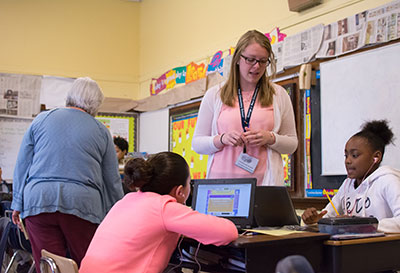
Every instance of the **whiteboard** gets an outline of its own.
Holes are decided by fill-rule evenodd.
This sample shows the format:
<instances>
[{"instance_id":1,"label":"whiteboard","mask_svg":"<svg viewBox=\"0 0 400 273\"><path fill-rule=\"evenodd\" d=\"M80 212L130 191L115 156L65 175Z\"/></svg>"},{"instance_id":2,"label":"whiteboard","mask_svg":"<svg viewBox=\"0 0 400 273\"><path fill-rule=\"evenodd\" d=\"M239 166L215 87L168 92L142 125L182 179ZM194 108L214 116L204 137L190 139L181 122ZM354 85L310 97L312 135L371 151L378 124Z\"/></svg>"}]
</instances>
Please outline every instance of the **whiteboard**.
<instances>
[{"instance_id":1,"label":"whiteboard","mask_svg":"<svg viewBox=\"0 0 400 273\"><path fill-rule=\"evenodd\" d=\"M11 181L13 176L14 168L22 139L27 129L30 125L33 119L27 118L20 118L6 117L0 116L0 165L2 168L2 178L8 181Z\"/></svg>"},{"instance_id":2,"label":"whiteboard","mask_svg":"<svg viewBox=\"0 0 400 273\"><path fill-rule=\"evenodd\" d=\"M321 145L322 175L339 175L346 174L344 163L344 148L348 139L361 129L361 125L366 121L374 119L387 119L395 136L394 145L389 144L386 148L382 165L389 165L400 170L400 75L399 71L400 57L400 43L398 43L326 62L320 64L321 78Z\"/></svg>"}]
</instances>

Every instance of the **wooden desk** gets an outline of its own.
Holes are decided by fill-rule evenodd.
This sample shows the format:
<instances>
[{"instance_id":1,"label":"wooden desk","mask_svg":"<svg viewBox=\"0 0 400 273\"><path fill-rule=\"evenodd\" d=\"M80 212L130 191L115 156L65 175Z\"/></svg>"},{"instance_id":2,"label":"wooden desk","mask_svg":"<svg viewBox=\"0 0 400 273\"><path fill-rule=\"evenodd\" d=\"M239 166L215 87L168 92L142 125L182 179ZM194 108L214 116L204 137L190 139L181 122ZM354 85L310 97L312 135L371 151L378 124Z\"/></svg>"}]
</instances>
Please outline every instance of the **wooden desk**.
<instances>
[{"instance_id":1,"label":"wooden desk","mask_svg":"<svg viewBox=\"0 0 400 273\"><path fill-rule=\"evenodd\" d=\"M321 268L323 260L323 253L324 241L330 238L329 234L310 232L298 232L287 235L279 236L266 235L242 236L227 246L218 247L211 245L201 245L201 249L226 258L231 258L244 257L245 264L247 273L275 273L275 268L278 261L290 255L304 255L313 267L315 272L319 272ZM233 272L222 268L204 266L201 271L210 272ZM197 241L187 238L184 241L193 247L197 247ZM199 252L199 257L201 256Z\"/></svg>"},{"instance_id":2,"label":"wooden desk","mask_svg":"<svg viewBox=\"0 0 400 273\"><path fill-rule=\"evenodd\" d=\"M260 235L240 237L230 245L235 248L241 249L244 253L246 268L246 272L249 273L269 272L274 273L277 262L289 255L301 255L305 256L314 268L315 272L319 272L323 259L323 242L329 238L328 234L309 232L302 232L300 233L293 233L288 235L282 236Z\"/></svg>"},{"instance_id":3,"label":"wooden desk","mask_svg":"<svg viewBox=\"0 0 400 273\"><path fill-rule=\"evenodd\" d=\"M324 260L322 272L343 273L361 273L400 269L400 234L392 234L381 237L376 237L360 239L356 239L339 241L329 240L324 243Z\"/></svg>"}]
</instances>

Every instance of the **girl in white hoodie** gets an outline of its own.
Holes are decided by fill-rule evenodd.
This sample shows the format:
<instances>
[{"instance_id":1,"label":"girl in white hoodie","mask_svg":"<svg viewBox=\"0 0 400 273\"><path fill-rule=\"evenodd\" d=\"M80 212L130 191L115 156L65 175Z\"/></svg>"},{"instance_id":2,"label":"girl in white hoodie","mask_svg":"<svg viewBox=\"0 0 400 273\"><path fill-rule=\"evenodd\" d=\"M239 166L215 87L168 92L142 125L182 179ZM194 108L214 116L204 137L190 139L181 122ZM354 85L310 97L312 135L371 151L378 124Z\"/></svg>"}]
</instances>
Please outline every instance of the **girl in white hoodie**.
<instances>
[{"instance_id":1,"label":"girl in white hoodie","mask_svg":"<svg viewBox=\"0 0 400 273\"><path fill-rule=\"evenodd\" d=\"M384 153L386 145L392 142L393 138L393 133L384 119L379 121L372 121L365 123L361 131L352 136L346 143L345 152L345 164L348 178L345 180L332 200L340 215L359 216L364 217L369 216L373 216L377 218L379 222L378 227L379 231L390 233L396 233L400 232L400 171L387 166L380 166ZM307 208L303 214L302 218L305 224L313 224L323 217L335 217L336 213L330 202L319 214L315 208Z\"/></svg>"}]
</instances>

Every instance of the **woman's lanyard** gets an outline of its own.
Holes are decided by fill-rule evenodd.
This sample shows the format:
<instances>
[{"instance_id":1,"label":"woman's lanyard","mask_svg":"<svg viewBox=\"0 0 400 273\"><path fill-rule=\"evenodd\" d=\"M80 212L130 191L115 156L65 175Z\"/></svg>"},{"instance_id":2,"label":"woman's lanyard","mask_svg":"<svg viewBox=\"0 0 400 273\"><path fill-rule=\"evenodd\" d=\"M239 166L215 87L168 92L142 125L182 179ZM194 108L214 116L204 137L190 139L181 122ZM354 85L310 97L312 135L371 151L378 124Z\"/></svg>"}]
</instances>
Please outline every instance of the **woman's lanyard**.
<instances>
[{"instance_id":1,"label":"woman's lanyard","mask_svg":"<svg viewBox=\"0 0 400 273\"><path fill-rule=\"evenodd\" d=\"M238 89L238 101L240 110L242 129L243 127L244 132L246 132L245 128L250 126L249 125L249 124L253 109L255 104L259 89L259 84L257 84L251 100L247 114L247 117L245 114L243 100L241 89L239 84ZM243 153L246 153L246 147L244 144L243 149Z\"/></svg>"}]
</instances>

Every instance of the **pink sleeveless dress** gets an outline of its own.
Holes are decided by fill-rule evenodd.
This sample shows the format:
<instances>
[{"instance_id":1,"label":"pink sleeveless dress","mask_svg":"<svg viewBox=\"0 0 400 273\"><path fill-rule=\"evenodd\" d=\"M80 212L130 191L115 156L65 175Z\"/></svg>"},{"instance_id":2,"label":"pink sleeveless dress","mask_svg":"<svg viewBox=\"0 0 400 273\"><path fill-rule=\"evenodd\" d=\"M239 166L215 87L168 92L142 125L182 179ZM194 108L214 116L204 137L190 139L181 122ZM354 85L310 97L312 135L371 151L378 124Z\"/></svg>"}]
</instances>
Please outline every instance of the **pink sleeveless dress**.
<instances>
[{"instance_id":1,"label":"pink sleeveless dress","mask_svg":"<svg viewBox=\"0 0 400 273\"><path fill-rule=\"evenodd\" d=\"M220 151L215 153L213 161L210 168L209 178L232 178L255 177L257 178L257 185L261 185L267 167L267 150L265 146L257 147L246 147L248 154L260 160L253 174L248 172L245 170L236 166L235 163L243 149L241 146L236 147L226 146ZM219 134L235 130L239 132L243 130L241 123L241 117L238 102L236 101L234 107L230 107L223 104L217 123L218 130ZM274 126L273 106L264 108L256 101L250 121L250 128L254 130L261 129L271 131ZM246 116L253 93L253 92L243 92L243 102Z\"/></svg>"}]
</instances>

